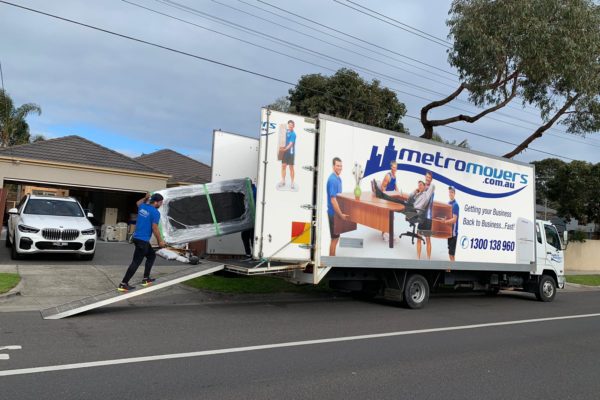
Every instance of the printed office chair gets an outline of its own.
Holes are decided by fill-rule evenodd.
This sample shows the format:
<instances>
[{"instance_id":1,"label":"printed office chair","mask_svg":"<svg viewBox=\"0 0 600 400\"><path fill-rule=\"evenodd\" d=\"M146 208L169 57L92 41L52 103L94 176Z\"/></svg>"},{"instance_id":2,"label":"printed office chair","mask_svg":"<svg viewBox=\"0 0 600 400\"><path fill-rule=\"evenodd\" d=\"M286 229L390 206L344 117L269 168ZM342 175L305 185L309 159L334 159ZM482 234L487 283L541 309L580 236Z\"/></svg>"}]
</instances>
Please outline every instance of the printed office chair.
<instances>
[{"instance_id":1,"label":"printed office chair","mask_svg":"<svg viewBox=\"0 0 600 400\"><path fill-rule=\"evenodd\" d=\"M431 214L433 203L434 196L432 195L427 206L425 210L418 210L413 208L412 211L405 212L406 221L408 221L412 231L408 231L400 235L399 237L402 238L402 236L408 236L412 238L411 243L414 244L415 238L422 241L425 245L425 240L423 236L418 233L418 226L426 220ZM431 235L431 230L428 231Z\"/></svg>"}]
</instances>

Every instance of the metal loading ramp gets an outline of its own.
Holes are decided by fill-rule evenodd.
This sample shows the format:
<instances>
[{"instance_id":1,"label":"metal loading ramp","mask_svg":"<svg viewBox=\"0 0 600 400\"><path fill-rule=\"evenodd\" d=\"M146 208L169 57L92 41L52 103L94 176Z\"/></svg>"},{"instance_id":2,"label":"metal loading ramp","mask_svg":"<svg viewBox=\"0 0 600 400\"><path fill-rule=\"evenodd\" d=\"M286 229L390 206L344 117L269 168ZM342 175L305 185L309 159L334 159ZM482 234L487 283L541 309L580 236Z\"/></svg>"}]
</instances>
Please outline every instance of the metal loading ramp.
<instances>
[{"instance_id":1,"label":"metal loading ramp","mask_svg":"<svg viewBox=\"0 0 600 400\"><path fill-rule=\"evenodd\" d=\"M60 319L90 310L152 292L158 290L201 276L210 274L224 269L224 264L210 261L206 261L201 263L179 271L156 279L151 286L146 287L138 286L135 289L128 292L119 292L116 288L111 291L74 301L61 305L42 310L41 312L43 319Z\"/></svg>"}]
</instances>

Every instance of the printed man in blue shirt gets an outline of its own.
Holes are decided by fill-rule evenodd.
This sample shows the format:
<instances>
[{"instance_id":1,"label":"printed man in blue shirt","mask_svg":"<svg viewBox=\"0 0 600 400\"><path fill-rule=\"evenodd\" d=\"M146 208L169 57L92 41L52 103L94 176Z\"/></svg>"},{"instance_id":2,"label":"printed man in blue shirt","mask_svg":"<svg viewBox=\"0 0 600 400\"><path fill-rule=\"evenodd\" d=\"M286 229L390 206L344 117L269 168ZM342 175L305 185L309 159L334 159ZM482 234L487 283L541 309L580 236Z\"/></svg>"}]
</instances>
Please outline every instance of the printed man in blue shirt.
<instances>
[{"instance_id":1,"label":"printed man in blue shirt","mask_svg":"<svg viewBox=\"0 0 600 400\"><path fill-rule=\"evenodd\" d=\"M449 197L450 201L448 203L452 208L452 218L444 220L444 224L452 224L452 236L448 239L448 243L449 257L451 261L455 261L455 254L457 242L458 230L459 212L460 208L458 204L455 199L455 189L453 186L449 186Z\"/></svg>"},{"instance_id":2,"label":"printed man in blue shirt","mask_svg":"<svg viewBox=\"0 0 600 400\"><path fill-rule=\"evenodd\" d=\"M155 252L150 243L151 236L154 234L160 247L166 247L159 230L158 225L160 218L160 213L157 209L163 204L163 196L157 192L151 196L148 194L143 198L137 201L138 212L135 231L132 240L135 247L132 261L128 268L122 281L119 285L118 290L124 292L135 288L129 285L129 281L133 276L141 263L145 256L146 260L142 284L142 286L148 286L155 280L149 276L156 257Z\"/></svg>"},{"instance_id":3,"label":"printed man in blue shirt","mask_svg":"<svg viewBox=\"0 0 600 400\"><path fill-rule=\"evenodd\" d=\"M289 166L291 181L291 189L295 189L294 183L295 173L294 169L295 159L295 154L296 134L294 130L295 124L293 120L288 120L288 127L286 131L286 141L285 146L281 150L284 152L282 160L282 167L281 174L282 180L278 186L279 187L284 187L286 178L286 168Z\"/></svg>"},{"instance_id":4,"label":"printed man in blue shirt","mask_svg":"<svg viewBox=\"0 0 600 400\"><path fill-rule=\"evenodd\" d=\"M340 177L342 170L342 162L340 158L336 157L333 160L333 172L329 177L327 181L327 210L330 229L330 234L331 238L329 256L335 256L336 249L340 235L335 233L334 224L334 216L337 214L341 219L346 220L348 216L342 212L337 201L337 194L342 193L342 181Z\"/></svg>"}]
</instances>

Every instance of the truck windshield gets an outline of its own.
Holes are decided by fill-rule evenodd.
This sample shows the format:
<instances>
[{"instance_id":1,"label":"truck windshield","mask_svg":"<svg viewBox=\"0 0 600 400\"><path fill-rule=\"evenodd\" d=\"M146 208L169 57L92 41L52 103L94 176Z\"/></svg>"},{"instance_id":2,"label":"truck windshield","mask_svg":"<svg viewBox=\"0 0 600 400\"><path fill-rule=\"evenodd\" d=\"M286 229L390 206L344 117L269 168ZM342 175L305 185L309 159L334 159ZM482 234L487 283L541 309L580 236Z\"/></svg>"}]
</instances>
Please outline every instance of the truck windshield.
<instances>
[{"instance_id":1,"label":"truck windshield","mask_svg":"<svg viewBox=\"0 0 600 400\"><path fill-rule=\"evenodd\" d=\"M63 216L74 217L83 217L83 213L77 202L70 201L47 199L30 199L27 203L24 210L24 214L45 215Z\"/></svg>"},{"instance_id":2,"label":"truck windshield","mask_svg":"<svg viewBox=\"0 0 600 400\"><path fill-rule=\"evenodd\" d=\"M561 249L561 244L560 239L558 233L554 227L550 225L544 225L547 243L557 249Z\"/></svg>"}]
</instances>

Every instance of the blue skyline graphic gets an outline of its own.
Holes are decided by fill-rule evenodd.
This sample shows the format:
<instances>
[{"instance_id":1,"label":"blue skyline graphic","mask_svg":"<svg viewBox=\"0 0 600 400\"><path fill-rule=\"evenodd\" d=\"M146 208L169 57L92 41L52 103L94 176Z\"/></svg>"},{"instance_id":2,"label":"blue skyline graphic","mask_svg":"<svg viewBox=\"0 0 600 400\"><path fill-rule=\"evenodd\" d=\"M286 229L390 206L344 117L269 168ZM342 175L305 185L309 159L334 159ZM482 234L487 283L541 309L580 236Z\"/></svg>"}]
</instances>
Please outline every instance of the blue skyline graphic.
<instances>
[{"instance_id":1,"label":"blue skyline graphic","mask_svg":"<svg viewBox=\"0 0 600 400\"><path fill-rule=\"evenodd\" d=\"M454 186L457 191L466 193L475 196L483 198L502 198L511 196L523 190L526 186L508 192L500 193L492 193L480 191L466 186L445 176L420 166L399 162L398 157L399 151L395 149L394 138L389 138L388 144L384 148L383 154L379 154L379 146L373 146L371 152L370 158L366 162L365 167L364 178L377 172L389 170L391 161L398 161L397 169L399 171L406 171L413 172L419 175L425 175L426 171L431 171L434 181L447 184L449 186Z\"/></svg>"}]
</instances>

